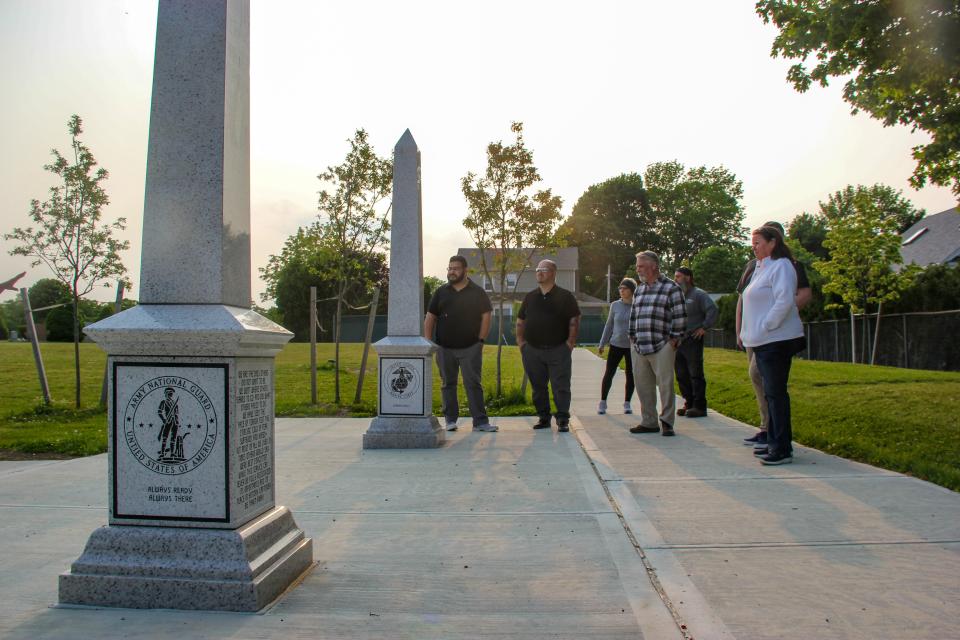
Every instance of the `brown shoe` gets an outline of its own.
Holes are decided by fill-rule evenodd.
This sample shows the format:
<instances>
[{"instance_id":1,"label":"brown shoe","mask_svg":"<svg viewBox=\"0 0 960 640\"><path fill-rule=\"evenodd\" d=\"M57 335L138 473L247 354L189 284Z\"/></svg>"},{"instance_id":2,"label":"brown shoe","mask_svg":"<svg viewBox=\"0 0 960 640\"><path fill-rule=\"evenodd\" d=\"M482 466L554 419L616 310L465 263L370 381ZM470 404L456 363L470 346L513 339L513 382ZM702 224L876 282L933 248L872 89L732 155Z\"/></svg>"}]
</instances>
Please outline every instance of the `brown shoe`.
<instances>
[{"instance_id":1,"label":"brown shoe","mask_svg":"<svg viewBox=\"0 0 960 640\"><path fill-rule=\"evenodd\" d=\"M669 424L662 420L660 420L662 429L660 430L663 436L676 436L673 427Z\"/></svg>"},{"instance_id":2,"label":"brown shoe","mask_svg":"<svg viewBox=\"0 0 960 640\"><path fill-rule=\"evenodd\" d=\"M654 426L646 426L642 424L636 426L629 429L630 433L652 433L659 432L661 428Z\"/></svg>"},{"instance_id":3,"label":"brown shoe","mask_svg":"<svg viewBox=\"0 0 960 640\"><path fill-rule=\"evenodd\" d=\"M706 411L696 408L691 408L686 410L685 414L687 418L698 418L706 416Z\"/></svg>"}]
</instances>

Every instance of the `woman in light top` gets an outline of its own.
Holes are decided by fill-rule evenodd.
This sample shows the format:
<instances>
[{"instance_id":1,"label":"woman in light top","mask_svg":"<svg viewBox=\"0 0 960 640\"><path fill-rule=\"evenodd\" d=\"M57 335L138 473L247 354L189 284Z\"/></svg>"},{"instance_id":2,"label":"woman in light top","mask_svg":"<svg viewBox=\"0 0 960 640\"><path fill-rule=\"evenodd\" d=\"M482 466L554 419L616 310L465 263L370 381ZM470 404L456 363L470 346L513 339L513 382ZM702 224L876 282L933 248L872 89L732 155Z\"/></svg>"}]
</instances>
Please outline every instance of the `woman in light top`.
<instances>
[{"instance_id":1,"label":"woman in light top","mask_svg":"<svg viewBox=\"0 0 960 640\"><path fill-rule=\"evenodd\" d=\"M769 407L768 441L766 451L759 449L755 451L764 465L778 465L792 462L792 433L790 413L790 402L787 385L793 355L798 352L804 333L795 300L797 277L792 255L779 230L771 226L762 226L752 233L753 250L758 262L750 283L743 293L742 317L740 337L743 345L753 349L762 380L764 394Z\"/></svg>"},{"instance_id":2,"label":"woman in light top","mask_svg":"<svg viewBox=\"0 0 960 640\"><path fill-rule=\"evenodd\" d=\"M616 371L622 358L626 360L626 380L624 406L624 414L632 414L631 400L634 390L634 382L628 333L633 295L638 284L631 278L624 278L619 287L620 298L611 304L606 324L599 345L599 354L603 355L605 348L609 345L606 368L601 385L601 398L598 408L598 414L604 415L607 410L607 397Z\"/></svg>"}]
</instances>

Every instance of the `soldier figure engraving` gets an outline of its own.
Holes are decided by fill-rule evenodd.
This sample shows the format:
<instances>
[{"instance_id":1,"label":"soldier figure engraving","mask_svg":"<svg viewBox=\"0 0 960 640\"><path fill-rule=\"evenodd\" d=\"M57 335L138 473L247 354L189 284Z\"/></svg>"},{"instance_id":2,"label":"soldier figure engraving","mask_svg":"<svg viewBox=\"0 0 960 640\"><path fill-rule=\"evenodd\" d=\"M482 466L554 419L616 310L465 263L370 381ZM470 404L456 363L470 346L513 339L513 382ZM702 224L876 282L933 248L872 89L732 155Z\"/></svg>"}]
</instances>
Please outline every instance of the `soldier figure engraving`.
<instances>
[{"instance_id":1,"label":"soldier figure engraving","mask_svg":"<svg viewBox=\"0 0 960 640\"><path fill-rule=\"evenodd\" d=\"M157 413L162 422L162 427L158 435L161 445L158 457L162 460L166 457L173 458L175 453L175 446L178 441L177 435L180 427L179 412L179 399L174 397L174 389L168 386L164 391L165 397L158 406ZM182 443L179 451L182 458ZM164 455L169 451L169 456Z\"/></svg>"}]
</instances>

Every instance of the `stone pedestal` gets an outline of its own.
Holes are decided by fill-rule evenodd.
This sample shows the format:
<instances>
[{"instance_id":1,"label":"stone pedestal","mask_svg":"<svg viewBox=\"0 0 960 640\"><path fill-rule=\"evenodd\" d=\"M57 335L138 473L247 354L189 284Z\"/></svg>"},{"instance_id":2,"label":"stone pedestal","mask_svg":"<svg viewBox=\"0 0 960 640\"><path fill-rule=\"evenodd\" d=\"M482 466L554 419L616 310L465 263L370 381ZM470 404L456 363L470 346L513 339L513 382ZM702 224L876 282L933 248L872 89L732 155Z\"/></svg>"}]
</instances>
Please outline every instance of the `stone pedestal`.
<instances>
[{"instance_id":1,"label":"stone pedestal","mask_svg":"<svg viewBox=\"0 0 960 640\"><path fill-rule=\"evenodd\" d=\"M60 602L114 607L241 611L257 611L271 603L312 564L311 542L297 526L287 507L275 507L238 529L224 530L107 526L92 532L82 556L72 564L70 573L61 574L59 588Z\"/></svg>"},{"instance_id":2,"label":"stone pedestal","mask_svg":"<svg viewBox=\"0 0 960 640\"><path fill-rule=\"evenodd\" d=\"M141 305L87 327L86 333L108 352L109 384L108 405L109 525L92 533L83 554L60 579L60 603L139 608L174 608L255 611L268 604L312 565L312 541L298 528L289 510L275 503L274 436L274 356L291 337L288 331L250 310L222 305Z\"/></svg>"},{"instance_id":3,"label":"stone pedestal","mask_svg":"<svg viewBox=\"0 0 960 640\"><path fill-rule=\"evenodd\" d=\"M432 355L436 350L436 345L421 337L387 337L374 344L379 360L378 414L363 437L363 449L386 448L430 448L442 445L445 441L445 431L432 412Z\"/></svg>"}]
</instances>

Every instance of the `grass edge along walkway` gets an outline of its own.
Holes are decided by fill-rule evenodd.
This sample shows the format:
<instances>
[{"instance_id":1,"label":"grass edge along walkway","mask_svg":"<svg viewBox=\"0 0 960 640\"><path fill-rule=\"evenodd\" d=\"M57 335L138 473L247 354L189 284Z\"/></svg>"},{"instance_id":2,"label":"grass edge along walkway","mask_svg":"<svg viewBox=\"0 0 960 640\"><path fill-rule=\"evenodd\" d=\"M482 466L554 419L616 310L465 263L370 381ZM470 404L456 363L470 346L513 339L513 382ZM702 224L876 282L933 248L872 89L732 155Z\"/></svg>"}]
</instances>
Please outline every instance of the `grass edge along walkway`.
<instances>
[{"instance_id":1,"label":"grass edge along walkway","mask_svg":"<svg viewBox=\"0 0 960 640\"><path fill-rule=\"evenodd\" d=\"M960 492L960 373L941 372L798 360L793 363L790 386L795 441L840 456L918 477ZM96 408L105 358L96 345L82 344L83 385L82 393L85 410L72 409L72 344L44 343L42 347L55 405L47 409L39 405L39 392L29 344L0 344L0 450L39 454L89 455L106 451L105 412ZM318 349L320 405L309 404L309 344L289 344L277 358L277 414L281 416L329 415L368 416L374 413L376 371L367 370L362 404L352 405L362 345L343 345L342 394L346 406L339 408L332 404L332 345L324 344ZM746 370L744 353L708 348L705 361L710 409L751 425L759 425L759 417ZM510 397L502 406L491 408L491 415L532 415L528 391L522 400L518 392L522 374L516 348L504 348L504 387ZM484 387L491 391L495 372L495 346L485 348ZM434 405L439 407L439 376L434 375ZM376 354L371 351L370 362L375 366ZM461 407L466 407L461 384Z\"/></svg>"}]
</instances>

